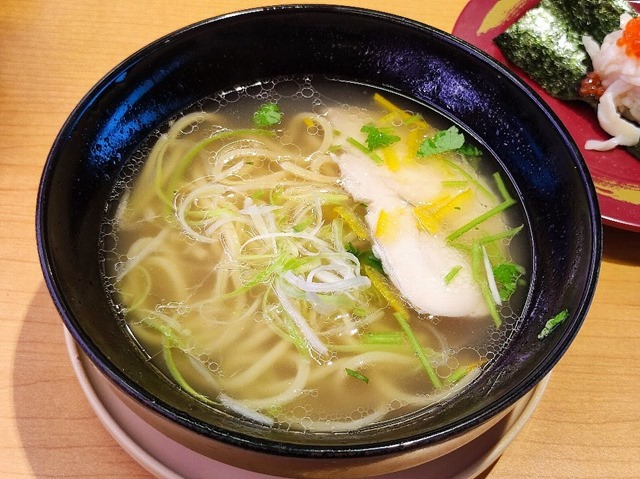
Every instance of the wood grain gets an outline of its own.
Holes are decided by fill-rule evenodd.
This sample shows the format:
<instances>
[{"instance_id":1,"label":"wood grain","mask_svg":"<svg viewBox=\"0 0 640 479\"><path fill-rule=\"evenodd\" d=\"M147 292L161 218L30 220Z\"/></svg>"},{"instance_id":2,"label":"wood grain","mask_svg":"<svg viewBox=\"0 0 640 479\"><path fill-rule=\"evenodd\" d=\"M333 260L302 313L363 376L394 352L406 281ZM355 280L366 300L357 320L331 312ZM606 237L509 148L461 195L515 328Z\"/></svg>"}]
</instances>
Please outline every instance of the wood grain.
<instances>
[{"instance_id":1,"label":"wood grain","mask_svg":"<svg viewBox=\"0 0 640 479\"><path fill-rule=\"evenodd\" d=\"M109 1L87 0L68 2L11 0L0 3L0 430L0 477L23 478L147 478L151 477L119 447L94 416L71 369L64 344L62 326L43 281L36 251L34 217L39 178L49 149L63 122L86 91L116 64L147 43L182 26L228 11L281 2L235 1L176 2L167 0ZM574 343L555 369L545 396L527 426L485 477L492 478L639 478L640 474L640 235L607 228L601 277L593 303L585 323ZM465 2L461 0L394 1L358 1L357 5L396 13L450 31Z\"/></svg>"}]
</instances>

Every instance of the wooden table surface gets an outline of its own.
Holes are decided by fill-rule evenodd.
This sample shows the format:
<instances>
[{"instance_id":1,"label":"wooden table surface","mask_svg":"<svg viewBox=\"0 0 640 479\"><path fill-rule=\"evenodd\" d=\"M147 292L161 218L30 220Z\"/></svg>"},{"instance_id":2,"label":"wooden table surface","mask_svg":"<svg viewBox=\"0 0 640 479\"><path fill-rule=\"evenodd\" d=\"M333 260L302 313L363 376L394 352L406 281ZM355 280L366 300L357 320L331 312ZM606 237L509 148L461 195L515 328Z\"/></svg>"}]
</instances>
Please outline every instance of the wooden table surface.
<instances>
[{"instance_id":1,"label":"wooden table surface","mask_svg":"<svg viewBox=\"0 0 640 479\"><path fill-rule=\"evenodd\" d=\"M1 0L0 5L0 429L0 476L14 478L147 478L151 476L122 450L98 421L87 402L74 375L63 340L63 327L44 284L37 256L34 228L36 192L45 158L59 128L86 91L117 63L149 42L184 25L237 9L277 3L254 1L101 0L55 1ZM543 399L525 428L485 477L491 478L640 478L640 234L605 228L602 270L594 301L579 335L555 369ZM466 2L462 0L409 0L401 2L359 0L356 5L392 12L450 31Z\"/></svg>"}]
</instances>

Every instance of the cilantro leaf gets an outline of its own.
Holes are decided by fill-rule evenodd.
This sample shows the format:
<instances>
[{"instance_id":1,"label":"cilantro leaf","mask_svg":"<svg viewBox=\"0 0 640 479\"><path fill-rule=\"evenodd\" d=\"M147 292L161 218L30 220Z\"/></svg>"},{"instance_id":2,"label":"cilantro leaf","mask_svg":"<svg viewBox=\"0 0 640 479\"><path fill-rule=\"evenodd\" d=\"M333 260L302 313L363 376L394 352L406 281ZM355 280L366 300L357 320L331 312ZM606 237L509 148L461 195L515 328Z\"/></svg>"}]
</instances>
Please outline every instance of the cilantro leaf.
<instances>
[{"instance_id":1,"label":"cilantro leaf","mask_svg":"<svg viewBox=\"0 0 640 479\"><path fill-rule=\"evenodd\" d=\"M371 266L384 274L384 270L382 264L379 258L377 258L371 250L367 250L362 252L357 256L361 264Z\"/></svg>"},{"instance_id":2,"label":"cilantro leaf","mask_svg":"<svg viewBox=\"0 0 640 479\"><path fill-rule=\"evenodd\" d=\"M482 150L472 145L466 143L461 147L456 150L456 151L466 156L481 156L482 154Z\"/></svg>"},{"instance_id":3,"label":"cilantro leaf","mask_svg":"<svg viewBox=\"0 0 640 479\"><path fill-rule=\"evenodd\" d=\"M369 123L361 128L361 132L366 133L367 137L365 141L369 150L372 151L376 149L388 146L396 142L400 141L400 137L392 134L393 128L378 128L373 123Z\"/></svg>"},{"instance_id":4,"label":"cilantro leaf","mask_svg":"<svg viewBox=\"0 0 640 479\"><path fill-rule=\"evenodd\" d=\"M419 147L417 153L419 157L423 157L443 152L456 150L460 148L464 145L464 137L454 125L447 130L439 131L430 138L425 138Z\"/></svg>"},{"instance_id":5,"label":"cilantro leaf","mask_svg":"<svg viewBox=\"0 0 640 479\"><path fill-rule=\"evenodd\" d=\"M467 156L480 156L483 152L475 146L465 143L465 137L454 125L446 130L440 131L436 133L430 138L425 138L418 148L417 154L420 158L440 153L451 151L455 151Z\"/></svg>"},{"instance_id":6,"label":"cilantro leaf","mask_svg":"<svg viewBox=\"0 0 640 479\"><path fill-rule=\"evenodd\" d=\"M359 250L350 242L349 242L344 245L345 249L347 252L352 254L357 257L359 253Z\"/></svg>"},{"instance_id":7,"label":"cilantro leaf","mask_svg":"<svg viewBox=\"0 0 640 479\"><path fill-rule=\"evenodd\" d=\"M547 321L542 331L538 335L538 339L543 339L547 337L556 327L566 320L569 314L568 310L565 309Z\"/></svg>"},{"instance_id":8,"label":"cilantro leaf","mask_svg":"<svg viewBox=\"0 0 640 479\"><path fill-rule=\"evenodd\" d=\"M501 300L507 301L515 291L517 287L518 280L523 273L524 275L524 269L519 265L512 263L503 263L496 265L493 269L494 278L497 284L498 290Z\"/></svg>"},{"instance_id":9,"label":"cilantro leaf","mask_svg":"<svg viewBox=\"0 0 640 479\"><path fill-rule=\"evenodd\" d=\"M253 116L253 121L255 126L260 127L268 127L280 123L283 115L278 105L274 103L268 103L260 106Z\"/></svg>"},{"instance_id":10,"label":"cilantro leaf","mask_svg":"<svg viewBox=\"0 0 640 479\"><path fill-rule=\"evenodd\" d=\"M361 264L362 265L367 265L375 269L384 274L384 270L380 259L375 256L373 252L369 249L364 251L360 251L350 242L345 245L345 250L350 253L357 257Z\"/></svg>"}]
</instances>

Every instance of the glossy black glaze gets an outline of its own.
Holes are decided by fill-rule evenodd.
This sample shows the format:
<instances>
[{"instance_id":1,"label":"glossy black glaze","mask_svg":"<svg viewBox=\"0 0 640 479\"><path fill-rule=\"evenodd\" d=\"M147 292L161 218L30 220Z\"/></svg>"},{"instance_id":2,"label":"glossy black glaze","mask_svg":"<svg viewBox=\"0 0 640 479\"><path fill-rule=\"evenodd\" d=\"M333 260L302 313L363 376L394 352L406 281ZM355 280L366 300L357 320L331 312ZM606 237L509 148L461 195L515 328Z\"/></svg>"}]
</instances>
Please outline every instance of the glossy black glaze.
<instances>
[{"instance_id":1,"label":"glossy black glaze","mask_svg":"<svg viewBox=\"0 0 640 479\"><path fill-rule=\"evenodd\" d=\"M306 5L268 8L215 18L170 34L130 57L93 88L73 112L57 138L45 166L38 198L37 237L44 277L64 322L84 351L121 390L152 411L206 437L269 454L317 457L377 456L411 450L451 438L483 422L514 403L550 371L574 338L588 310L599 270L601 239L599 216L594 189L579 152L554 115L548 112L535 94L494 61L467 44L430 27L390 15L350 8ZM267 430L222 414L216 415L150 371L140 355L131 348L111 311L101 285L98 246L99 227L113 183L124 163L151 129L200 98L239 85L278 75L322 74L390 89L437 108L464 126L498 157L513 182L530 222L535 253L535 269L525 313L526 323L504 357L465 394L419 419L365 434L337 435L305 435ZM549 316L568 307L571 317L545 341L536 338Z\"/></svg>"}]
</instances>

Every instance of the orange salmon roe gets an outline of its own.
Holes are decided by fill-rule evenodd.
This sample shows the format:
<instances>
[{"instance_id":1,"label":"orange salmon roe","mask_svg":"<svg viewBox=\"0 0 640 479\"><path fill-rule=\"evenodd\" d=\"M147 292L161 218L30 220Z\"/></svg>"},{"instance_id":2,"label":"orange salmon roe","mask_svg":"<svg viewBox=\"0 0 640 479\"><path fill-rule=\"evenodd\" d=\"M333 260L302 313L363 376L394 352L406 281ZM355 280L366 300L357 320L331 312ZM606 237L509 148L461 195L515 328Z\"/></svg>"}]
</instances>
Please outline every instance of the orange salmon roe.
<instances>
[{"instance_id":1,"label":"orange salmon roe","mask_svg":"<svg viewBox=\"0 0 640 479\"><path fill-rule=\"evenodd\" d=\"M636 58L640 58L640 17L634 17L628 21L622 33L621 38L617 42L617 46L625 48L625 52L628 57Z\"/></svg>"},{"instance_id":2,"label":"orange salmon roe","mask_svg":"<svg viewBox=\"0 0 640 479\"><path fill-rule=\"evenodd\" d=\"M580 97L598 99L604 94L605 89L602 84L602 80L598 74L594 72L590 72L581 82L579 93Z\"/></svg>"}]
</instances>

